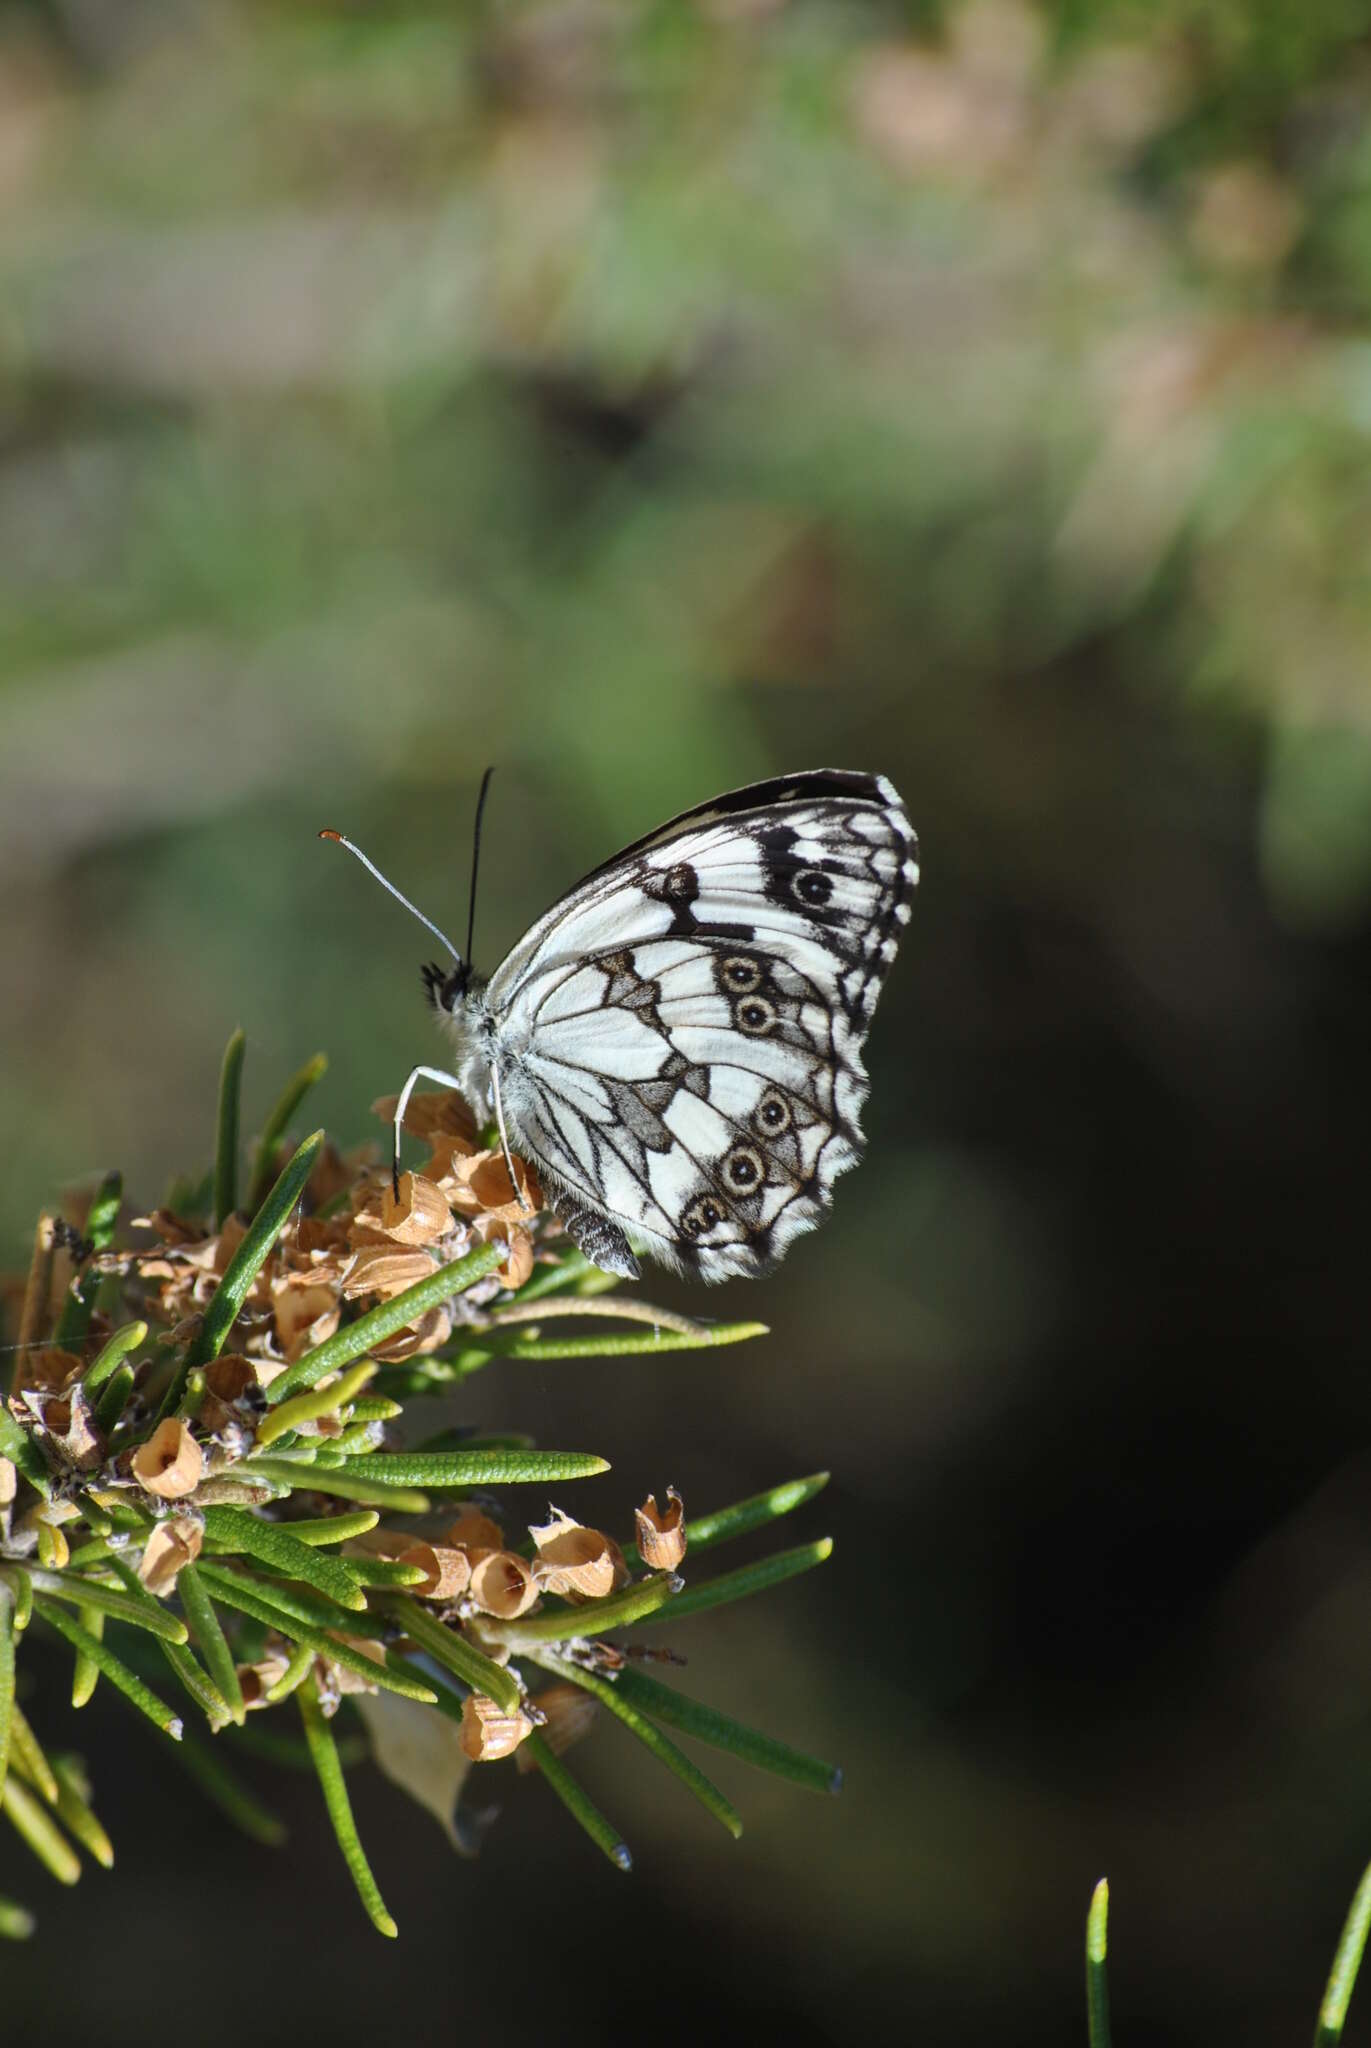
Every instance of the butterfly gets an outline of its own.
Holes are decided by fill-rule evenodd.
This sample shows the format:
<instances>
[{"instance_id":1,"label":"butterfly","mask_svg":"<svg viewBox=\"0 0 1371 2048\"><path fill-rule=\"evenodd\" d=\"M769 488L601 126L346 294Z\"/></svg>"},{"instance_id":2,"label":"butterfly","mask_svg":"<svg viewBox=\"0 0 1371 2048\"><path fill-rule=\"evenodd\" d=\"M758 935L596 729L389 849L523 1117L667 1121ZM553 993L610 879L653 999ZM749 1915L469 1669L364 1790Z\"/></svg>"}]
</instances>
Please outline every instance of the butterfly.
<instances>
[{"instance_id":1,"label":"butterfly","mask_svg":"<svg viewBox=\"0 0 1371 2048\"><path fill-rule=\"evenodd\" d=\"M453 1071L416 1066L396 1107L396 1143L410 1092L420 1077L458 1088L480 1121L497 1123L508 1162L511 1147L533 1165L569 1238L601 1270L636 1279L639 1252L708 1281L769 1272L795 1237L823 1220L836 1178L857 1163L863 1142L858 1120L868 1090L861 1049L918 882L918 844L898 794L884 776L828 769L777 777L715 798L660 827L587 874L540 918L487 979L451 943L454 967L425 966L427 993L455 1047Z\"/></svg>"}]
</instances>

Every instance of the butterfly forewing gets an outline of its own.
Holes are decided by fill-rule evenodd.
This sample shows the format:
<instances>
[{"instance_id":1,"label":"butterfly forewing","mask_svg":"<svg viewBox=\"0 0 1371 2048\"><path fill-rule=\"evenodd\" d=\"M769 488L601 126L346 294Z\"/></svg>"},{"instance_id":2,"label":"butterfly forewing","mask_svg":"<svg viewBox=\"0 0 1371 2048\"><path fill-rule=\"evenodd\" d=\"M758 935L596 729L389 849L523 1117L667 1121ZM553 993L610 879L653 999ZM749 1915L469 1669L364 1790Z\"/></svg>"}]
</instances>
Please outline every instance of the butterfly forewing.
<instances>
[{"instance_id":1,"label":"butterfly forewing","mask_svg":"<svg viewBox=\"0 0 1371 2048\"><path fill-rule=\"evenodd\" d=\"M507 1113L522 1145L564 1194L560 1207L589 1251L588 1219L607 1218L657 1257L715 1278L766 1271L797 1233L821 1219L837 1175L856 1162L862 1142L857 1120L866 1092L861 1045L917 881L917 845L897 794L884 778L822 770L752 787L685 814L597 869L546 914L496 972L487 990ZM631 1254L610 1244L611 1270L633 1271Z\"/></svg>"}]
</instances>

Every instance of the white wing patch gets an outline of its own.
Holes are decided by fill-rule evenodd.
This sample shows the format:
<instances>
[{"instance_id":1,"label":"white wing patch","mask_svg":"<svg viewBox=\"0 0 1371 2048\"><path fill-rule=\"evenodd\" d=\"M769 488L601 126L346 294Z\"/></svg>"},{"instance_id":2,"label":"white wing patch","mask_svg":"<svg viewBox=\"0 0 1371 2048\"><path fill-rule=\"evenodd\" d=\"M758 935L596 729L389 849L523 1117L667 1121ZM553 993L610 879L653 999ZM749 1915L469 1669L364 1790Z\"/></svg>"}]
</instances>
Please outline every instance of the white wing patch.
<instances>
[{"instance_id":1,"label":"white wing patch","mask_svg":"<svg viewBox=\"0 0 1371 2048\"><path fill-rule=\"evenodd\" d=\"M540 1168L587 1253L623 1273L637 1270L623 1232L655 1256L712 1278L765 1271L830 1205L833 1181L860 1156L859 1114L868 1089L861 1054L868 1023L905 922L918 870L915 839L898 797L885 778L821 770L754 786L675 820L587 877L533 927L453 1026L497 1068L512 1142Z\"/></svg>"}]
</instances>

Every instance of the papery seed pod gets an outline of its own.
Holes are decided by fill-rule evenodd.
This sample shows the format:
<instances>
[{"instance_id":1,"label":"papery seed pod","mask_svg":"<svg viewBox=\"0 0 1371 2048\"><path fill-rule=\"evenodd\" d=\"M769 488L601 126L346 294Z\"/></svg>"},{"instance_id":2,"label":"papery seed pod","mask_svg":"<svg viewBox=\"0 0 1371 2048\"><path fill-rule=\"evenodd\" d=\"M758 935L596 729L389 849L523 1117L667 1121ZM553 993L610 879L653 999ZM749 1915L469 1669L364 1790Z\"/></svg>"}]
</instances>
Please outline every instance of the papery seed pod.
<instances>
[{"instance_id":1,"label":"papery seed pod","mask_svg":"<svg viewBox=\"0 0 1371 2048\"><path fill-rule=\"evenodd\" d=\"M254 1663L237 1665L237 1673L245 1707L250 1710L263 1708L271 1704L266 1698L267 1691L283 1677L288 1667L289 1658L283 1651L269 1650Z\"/></svg>"},{"instance_id":2,"label":"papery seed pod","mask_svg":"<svg viewBox=\"0 0 1371 2048\"><path fill-rule=\"evenodd\" d=\"M82 1361L75 1353L55 1346L41 1346L19 1353L16 1389L58 1393L82 1372Z\"/></svg>"},{"instance_id":3,"label":"papery seed pod","mask_svg":"<svg viewBox=\"0 0 1371 2048\"><path fill-rule=\"evenodd\" d=\"M499 1550L480 1555L472 1562L469 1597L476 1608L501 1620L514 1619L528 1612L539 1599L539 1587L531 1566L514 1552Z\"/></svg>"},{"instance_id":4,"label":"papery seed pod","mask_svg":"<svg viewBox=\"0 0 1371 2048\"><path fill-rule=\"evenodd\" d=\"M463 1703L461 1729L461 1745L467 1756L474 1761L493 1761L510 1754L532 1732L533 1722L521 1708L509 1713L486 1695L472 1692Z\"/></svg>"},{"instance_id":5,"label":"papery seed pod","mask_svg":"<svg viewBox=\"0 0 1371 2048\"><path fill-rule=\"evenodd\" d=\"M289 1274L270 1283L270 1291L277 1338L280 1349L290 1362L334 1334L340 1319L338 1288L314 1274Z\"/></svg>"},{"instance_id":6,"label":"papery seed pod","mask_svg":"<svg viewBox=\"0 0 1371 2048\"><path fill-rule=\"evenodd\" d=\"M682 1499L673 1486L667 1488L666 1508L658 1510L655 1495L649 1495L643 1505L635 1511L636 1543L644 1564L655 1570L674 1570L686 1554L687 1540Z\"/></svg>"},{"instance_id":7,"label":"papery seed pod","mask_svg":"<svg viewBox=\"0 0 1371 2048\"><path fill-rule=\"evenodd\" d=\"M534 1704L544 1717L539 1733L554 1754L560 1755L583 1738L595 1721L598 1710L596 1700L580 1686L558 1681L537 1694ZM526 1749L520 1749L516 1758L517 1769L525 1773L539 1768L534 1754Z\"/></svg>"},{"instance_id":8,"label":"papery seed pod","mask_svg":"<svg viewBox=\"0 0 1371 2048\"><path fill-rule=\"evenodd\" d=\"M406 1132L422 1140L440 1134L463 1138L470 1143L475 1137L475 1122L469 1107L461 1096L450 1090L412 1094L402 1126ZM389 1126L393 1120L399 1097L393 1095L380 1098L371 1105L373 1113Z\"/></svg>"},{"instance_id":9,"label":"papery seed pod","mask_svg":"<svg viewBox=\"0 0 1371 2048\"><path fill-rule=\"evenodd\" d=\"M264 1387L285 1366L270 1366L239 1353L222 1354L205 1368L205 1381L207 1391L226 1404L235 1404L250 1394L250 1390Z\"/></svg>"},{"instance_id":10,"label":"papery seed pod","mask_svg":"<svg viewBox=\"0 0 1371 2048\"><path fill-rule=\"evenodd\" d=\"M556 1509L549 1524L529 1527L538 1553L533 1575L541 1589L577 1603L604 1597L629 1579L628 1569L618 1545L609 1536L580 1524Z\"/></svg>"},{"instance_id":11,"label":"papery seed pod","mask_svg":"<svg viewBox=\"0 0 1371 2048\"><path fill-rule=\"evenodd\" d=\"M192 1516L176 1516L158 1523L148 1537L138 1568L138 1576L148 1591L160 1597L171 1591L182 1568L200 1555L203 1539L203 1524Z\"/></svg>"},{"instance_id":12,"label":"papery seed pod","mask_svg":"<svg viewBox=\"0 0 1371 2048\"><path fill-rule=\"evenodd\" d=\"M235 1213L228 1216L214 1239L208 1241L214 1245L213 1270L218 1276L222 1276L247 1233L248 1223L241 1215Z\"/></svg>"},{"instance_id":13,"label":"papery seed pod","mask_svg":"<svg viewBox=\"0 0 1371 2048\"><path fill-rule=\"evenodd\" d=\"M451 1546L465 1550L474 1557L477 1553L502 1549L504 1542L503 1531L492 1519L473 1506L464 1505L446 1531L446 1542Z\"/></svg>"},{"instance_id":14,"label":"papery seed pod","mask_svg":"<svg viewBox=\"0 0 1371 2048\"><path fill-rule=\"evenodd\" d=\"M17 1487L17 1468L8 1457L0 1457L0 1507L7 1506L15 1500Z\"/></svg>"},{"instance_id":15,"label":"papery seed pod","mask_svg":"<svg viewBox=\"0 0 1371 2048\"><path fill-rule=\"evenodd\" d=\"M383 1299L390 1299L427 1277L433 1270L433 1261L426 1251L419 1249L402 1249L380 1245L368 1245L355 1252L344 1270L340 1289L346 1300L367 1294L377 1294Z\"/></svg>"},{"instance_id":16,"label":"papery seed pod","mask_svg":"<svg viewBox=\"0 0 1371 2048\"><path fill-rule=\"evenodd\" d=\"M379 1689L373 1682L351 1667L330 1659L325 1651L321 1660L326 1669L328 1690L338 1697L355 1694L375 1694ZM385 1666L385 1649L374 1638L354 1636L341 1631L326 1632L379 1666Z\"/></svg>"},{"instance_id":17,"label":"papery seed pod","mask_svg":"<svg viewBox=\"0 0 1371 2048\"><path fill-rule=\"evenodd\" d=\"M156 1428L151 1437L132 1454L130 1469L146 1490L162 1498L179 1498L192 1492L203 1475L203 1454L200 1446L180 1418L168 1417Z\"/></svg>"},{"instance_id":18,"label":"papery seed pod","mask_svg":"<svg viewBox=\"0 0 1371 2048\"><path fill-rule=\"evenodd\" d=\"M452 1226L451 1212L445 1194L433 1181L411 1171L400 1176L398 1201L388 1185L383 1188L381 1204L381 1226L387 1236L398 1244L421 1246L433 1243L446 1235Z\"/></svg>"},{"instance_id":19,"label":"papery seed pod","mask_svg":"<svg viewBox=\"0 0 1371 2048\"><path fill-rule=\"evenodd\" d=\"M437 1350L448 1340L452 1330L452 1317L446 1307L437 1307L428 1311L418 1321L384 1344L372 1346L371 1351L372 1358L384 1363L398 1362L416 1355L425 1355ZM433 1271L431 1262L427 1270Z\"/></svg>"},{"instance_id":20,"label":"papery seed pod","mask_svg":"<svg viewBox=\"0 0 1371 2048\"><path fill-rule=\"evenodd\" d=\"M495 1271L501 1285L512 1290L520 1289L532 1274L534 1260L533 1245L528 1232L516 1226L513 1222L491 1214L476 1217L473 1226L478 1238L485 1243L503 1242L506 1248L506 1259Z\"/></svg>"},{"instance_id":21,"label":"papery seed pod","mask_svg":"<svg viewBox=\"0 0 1371 2048\"><path fill-rule=\"evenodd\" d=\"M399 1562L419 1567L425 1572L425 1579L408 1588L412 1596L426 1600L445 1601L455 1600L468 1589L472 1575L472 1562L466 1550L414 1540L399 1553Z\"/></svg>"},{"instance_id":22,"label":"papery seed pod","mask_svg":"<svg viewBox=\"0 0 1371 2048\"><path fill-rule=\"evenodd\" d=\"M47 1401L44 1412L44 1425L65 1463L79 1471L92 1471L103 1459L106 1438L95 1424L90 1401L80 1383L72 1387L69 1394Z\"/></svg>"}]
</instances>

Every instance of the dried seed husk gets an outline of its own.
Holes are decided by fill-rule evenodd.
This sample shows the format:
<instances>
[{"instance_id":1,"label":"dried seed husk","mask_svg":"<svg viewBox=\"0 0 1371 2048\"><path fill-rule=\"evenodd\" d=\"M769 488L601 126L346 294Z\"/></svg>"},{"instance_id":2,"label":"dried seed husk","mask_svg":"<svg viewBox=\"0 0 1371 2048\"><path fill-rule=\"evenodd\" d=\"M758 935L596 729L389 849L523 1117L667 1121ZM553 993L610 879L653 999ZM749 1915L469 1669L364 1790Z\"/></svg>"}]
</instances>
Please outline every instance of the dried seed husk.
<instances>
[{"instance_id":1,"label":"dried seed husk","mask_svg":"<svg viewBox=\"0 0 1371 2048\"><path fill-rule=\"evenodd\" d=\"M532 1567L514 1552L499 1550L478 1555L472 1562L469 1595L474 1607L501 1620L510 1620L527 1613L539 1600L539 1586Z\"/></svg>"},{"instance_id":2,"label":"dried seed husk","mask_svg":"<svg viewBox=\"0 0 1371 2048\"><path fill-rule=\"evenodd\" d=\"M687 1540L682 1499L673 1486L667 1488L666 1508L658 1510L655 1495L649 1495L643 1505L635 1510L636 1544L644 1564L655 1570L674 1570L686 1554Z\"/></svg>"},{"instance_id":3,"label":"dried seed husk","mask_svg":"<svg viewBox=\"0 0 1371 2048\"><path fill-rule=\"evenodd\" d=\"M151 1437L131 1455L131 1471L146 1490L161 1498L180 1498L192 1492L202 1477L204 1463L202 1449L182 1420L169 1416L158 1425Z\"/></svg>"},{"instance_id":4,"label":"dried seed husk","mask_svg":"<svg viewBox=\"0 0 1371 2048\"><path fill-rule=\"evenodd\" d=\"M468 1757L475 1762L497 1760L513 1752L532 1730L534 1724L521 1707L511 1714L483 1693L471 1693L463 1703L461 1730L462 1747Z\"/></svg>"},{"instance_id":5,"label":"dried seed husk","mask_svg":"<svg viewBox=\"0 0 1371 2048\"><path fill-rule=\"evenodd\" d=\"M138 1568L138 1576L148 1591L160 1597L172 1591L182 1567L199 1557L203 1540L203 1523L190 1516L176 1516L160 1522L149 1535Z\"/></svg>"},{"instance_id":6,"label":"dried seed husk","mask_svg":"<svg viewBox=\"0 0 1371 2048\"><path fill-rule=\"evenodd\" d=\"M426 1600L447 1601L456 1599L468 1589L472 1575L472 1561L465 1550L420 1540L411 1543L399 1553L399 1561L423 1569L426 1578L409 1589L413 1596Z\"/></svg>"},{"instance_id":7,"label":"dried seed husk","mask_svg":"<svg viewBox=\"0 0 1371 2048\"><path fill-rule=\"evenodd\" d=\"M399 1362L412 1356L428 1354L438 1349L448 1340L452 1330L452 1318L446 1307L438 1307L428 1311L419 1321L384 1344L372 1347L371 1355L380 1362ZM433 1270L430 1262L427 1270Z\"/></svg>"},{"instance_id":8,"label":"dried seed husk","mask_svg":"<svg viewBox=\"0 0 1371 2048\"><path fill-rule=\"evenodd\" d=\"M0 1506L7 1506L15 1500L17 1487L17 1468L8 1457L0 1457Z\"/></svg>"},{"instance_id":9,"label":"dried seed husk","mask_svg":"<svg viewBox=\"0 0 1371 2048\"><path fill-rule=\"evenodd\" d=\"M353 1668L327 1657L325 1652L324 1657L330 1689L340 1696L354 1694L375 1694L378 1690L376 1685ZM384 1667L386 1660L384 1648L373 1638L356 1637L341 1631L326 1631L329 1635L361 1654L370 1661Z\"/></svg>"},{"instance_id":10,"label":"dried seed husk","mask_svg":"<svg viewBox=\"0 0 1371 2048\"><path fill-rule=\"evenodd\" d=\"M446 1196L435 1182L412 1172L406 1172L400 1177L398 1202L388 1185L383 1188L381 1203L381 1226L386 1236L398 1244L420 1246L431 1244L445 1236L452 1227L452 1217Z\"/></svg>"},{"instance_id":11,"label":"dried seed husk","mask_svg":"<svg viewBox=\"0 0 1371 2048\"><path fill-rule=\"evenodd\" d=\"M474 1119L468 1106L460 1095L448 1090L412 1094L406 1109L403 1130L421 1140L430 1140L439 1133L474 1141L476 1135ZM372 1112L388 1124L392 1124L399 1097L393 1095L380 1098L372 1104Z\"/></svg>"},{"instance_id":12,"label":"dried seed husk","mask_svg":"<svg viewBox=\"0 0 1371 2048\"><path fill-rule=\"evenodd\" d=\"M503 1241L507 1249L506 1260L495 1272L502 1286L512 1290L520 1289L532 1275L534 1260L533 1244L528 1232L509 1221L493 1215L482 1215L475 1220L473 1227L481 1241L487 1243Z\"/></svg>"},{"instance_id":13,"label":"dried seed husk","mask_svg":"<svg viewBox=\"0 0 1371 2048\"><path fill-rule=\"evenodd\" d=\"M289 1665L289 1656L283 1651L269 1650L255 1663L237 1665L237 1673L245 1707L250 1710L265 1708L271 1704L266 1697L268 1692L284 1675Z\"/></svg>"},{"instance_id":14,"label":"dried seed husk","mask_svg":"<svg viewBox=\"0 0 1371 2048\"><path fill-rule=\"evenodd\" d=\"M340 1284L343 1297L350 1300L366 1294L376 1294L386 1301L393 1298L427 1277L434 1269L433 1260L426 1251L419 1249L400 1249L384 1245L366 1245L354 1253L344 1271Z\"/></svg>"},{"instance_id":15,"label":"dried seed husk","mask_svg":"<svg viewBox=\"0 0 1371 2048\"><path fill-rule=\"evenodd\" d=\"M278 1346L290 1363L335 1333L340 1319L338 1289L310 1270L302 1274L292 1273L271 1282L272 1305Z\"/></svg>"},{"instance_id":16,"label":"dried seed husk","mask_svg":"<svg viewBox=\"0 0 1371 2048\"><path fill-rule=\"evenodd\" d=\"M539 1733L555 1755L560 1755L585 1736L598 1715L597 1701L583 1688L569 1683L557 1682L539 1692L534 1703L544 1717ZM530 1750L520 1748L516 1758L517 1768L525 1774L537 1768L536 1758Z\"/></svg>"},{"instance_id":17,"label":"dried seed husk","mask_svg":"<svg viewBox=\"0 0 1371 2048\"><path fill-rule=\"evenodd\" d=\"M81 1359L70 1351L54 1346L33 1347L19 1354L19 1368L16 1383L16 1390L58 1393L80 1374L83 1368Z\"/></svg>"},{"instance_id":18,"label":"dried seed husk","mask_svg":"<svg viewBox=\"0 0 1371 2048\"><path fill-rule=\"evenodd\" d=\"M538 1553L533 1573L541 1589L577 1603L604 1597L629 1580L629 1574L620 1548L609 1536L583 1525L555 1509L549 1524L529 1527Z\"/></svg>"},{"instance_id":19,"label":"dried seed husk","mask_svg":"<svg viewBox=\"0 0 1371 2048\"><path fill-rule=\"evenodd\" d=\"M69 1393L48 1401L44 1411L44 1425L64 1462L78 1471L90 1471L100 1464L104 1454L105 1437L94 1421L91 1402L82 1385L76 1381Z\"/></svg>"},{"instance_id":20,"label":"dried seed husk","mask_svg":"<svg viewBox=\"0 0 1371 2048\"><path fill-rule=\"evenodd\" d=\"M502 1549L504 1542L503 1530L491 1518L474 1507L464 1506L448 1527L445 1540L448 1544L472 1554Z\"/></svg>"}]
</instances>

